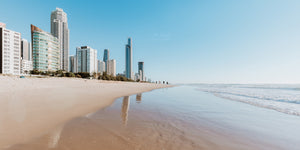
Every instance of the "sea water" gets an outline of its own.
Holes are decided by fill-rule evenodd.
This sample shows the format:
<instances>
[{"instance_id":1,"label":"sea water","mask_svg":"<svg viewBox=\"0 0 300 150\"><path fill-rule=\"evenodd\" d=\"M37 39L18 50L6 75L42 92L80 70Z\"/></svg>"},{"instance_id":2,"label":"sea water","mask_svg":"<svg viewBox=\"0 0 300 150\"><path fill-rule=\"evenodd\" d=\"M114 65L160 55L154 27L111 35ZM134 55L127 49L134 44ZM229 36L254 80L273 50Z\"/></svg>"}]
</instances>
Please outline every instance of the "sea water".
<instances>
[{"instance_id":1,"label":"sea water","mask_svg":"<svg viewBox=\"0 0 300 150\"><path fill-rule=\"evenodd\" d=\"M212 93L216 96L228 99L244 102L249 104L276 110L277 111L293 115L300 115L300 85L272 84L214 84L198 84L200 85L195 85L199 90Z\"/></svg>"}]
</instances>

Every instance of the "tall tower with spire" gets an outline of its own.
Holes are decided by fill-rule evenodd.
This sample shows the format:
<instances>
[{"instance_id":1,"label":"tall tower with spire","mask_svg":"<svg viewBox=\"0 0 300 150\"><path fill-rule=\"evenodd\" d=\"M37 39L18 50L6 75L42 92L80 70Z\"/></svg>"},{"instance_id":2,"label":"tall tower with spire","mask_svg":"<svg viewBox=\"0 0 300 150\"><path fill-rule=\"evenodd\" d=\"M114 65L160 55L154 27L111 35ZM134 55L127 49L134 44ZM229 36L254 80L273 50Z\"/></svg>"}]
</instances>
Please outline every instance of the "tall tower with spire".
<instances>
[{"instance_id":1,"label":"tall tower with spire","mask_svg":"<svg viewBox=\"0 0 300 150\"><path fill-rule=\"evenodd\" d=\"M133 79L132 70L133 72L132 67L132 41L130 37L128 39L128 44L126 44L125 49L125 56L126 54L125 62L126 66L125 67L125 76L130 79Z\"/></svg>"}]
</instances>

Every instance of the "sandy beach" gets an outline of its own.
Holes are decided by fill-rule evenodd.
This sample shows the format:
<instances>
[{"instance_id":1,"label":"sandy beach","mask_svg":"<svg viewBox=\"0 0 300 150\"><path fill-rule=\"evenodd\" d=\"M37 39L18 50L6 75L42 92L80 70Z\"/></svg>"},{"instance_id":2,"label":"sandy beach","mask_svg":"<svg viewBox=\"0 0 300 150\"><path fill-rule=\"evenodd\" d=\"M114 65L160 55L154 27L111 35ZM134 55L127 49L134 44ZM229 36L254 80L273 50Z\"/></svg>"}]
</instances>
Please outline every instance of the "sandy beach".
<instances>
[{"instance_id":1,"label":"sandy beach","mask_svg":"<svg viewBox=\"0 0 300 150\"><path fill-rule=\"evenodd\" d=\"M156 89L168 87L167 85L152 84L146 83L115 82L111 81L89 80L70 78L29 78L21 79L17 77L0 76L0 93L1 97L0 104L0 148L5 149L11 147L12 145L25 143L33 139L41 136L54 129L75 117L82 116L108 106L112 104L116 98L149 91Z\"/></svg>"},{"instance_id":2,"label":"sandy beach","mask_svg":"<svg viewBox=\"0 0 300 150\"><path fill-rule=\"evenodd\" d=\"M78 150L86 149L93 150L103 149L108 150L216 150L298 150L300 143L299 134L300 130L299 126L300 122L299 116L291 115L283 113L277 111L217 97L212 94L200 91L191 86L178 86L171 88L164 88L148 92L134 94L130 96L121 97L111 101L106 101L99 98L92 100L94 97L83 98L84 102L76 99L76 105L72 102L68 102L56 104L52 104L51 99L47 99L46 106L41 106L46 110L38 109L34 109L29 112L28 106L35 106L28 100L24 103L14 104L14 109L5 114L7 119L0 121L6 125L1 125L1 139L2 149L9 150ZM114 88L122 88L121 84L112 86L113 83L98 83L98 85L107 84L107 89ZM86 88L89 89L95 88L97 84L91 81ZM61 79L46 79L40 81L49 84L49 81L56 82ZM136 84L128 83L124 83L124 86L135 88ZM142 89L151 85L143 85ZM52 97L52 101L57 101L55 97ZM3 147L6 145L11 144L11 146ZM92 101L89 103L85 103L86 101ZM79 79L78 82L84 82ZM42 101L37 104L41 105ZM64 82L68 81L60 80Z\"/></svg>"},{"instance_id":3,"label":"sandy beach","mask_svg":"<svg viewBox=\"0 0 300 150\"><path fill-rule=\"evenodd\" d=\"M30 78L22 79L15 77L0 76L0 92L1 97L0 104L0 150L79 150L85 149L94 150L104 149L115 150L121 149L126 150L201 150L250 150L254 149L265 150L294 150L298 149L300 141L298 137L300 120L298 116L280 112L218 97L210 93L199 91L202 86L179 86L171 88L167 85L143 83L120 82L63 78Z\"/></svg>"}]
</instances>

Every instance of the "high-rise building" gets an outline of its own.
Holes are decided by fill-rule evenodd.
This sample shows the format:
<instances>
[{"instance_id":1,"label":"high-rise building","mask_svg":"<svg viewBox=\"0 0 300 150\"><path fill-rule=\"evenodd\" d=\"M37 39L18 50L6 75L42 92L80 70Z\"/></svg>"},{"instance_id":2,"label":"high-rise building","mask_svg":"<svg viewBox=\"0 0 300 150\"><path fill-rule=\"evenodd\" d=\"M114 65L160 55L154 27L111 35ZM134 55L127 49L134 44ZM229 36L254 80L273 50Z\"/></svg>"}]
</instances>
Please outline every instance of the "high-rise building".
<instances>
[{"instance_id":1,"label":"high-rise building","mask_svg":"<svg viewBox=\"0 0 300 150\"><path fill-rule=\"evenodd\" d=\"M32 50L32 54L33 68L39 71L55 71L60 70L60 44L58 39L51 34L42 30L39 28L33 25L31 25Z\"/></svg>"},{"instance_id":2,"label":"high-rise building","mask_svg":"<svg viewBox=\"0 0 300 150\"><path fill-rule=\"evenodd\" d=\"M69 59L70 63L69 61L69 71L74 73L78 72L76 71L77 67L76 63L77 61L76 60L76 56L70 56Z\"/></svg>"},{"instance_id":3,"label":"high-rise building","mask_svg":"<svg viewBox=\"0 0 300 150\"><path fill-rule=\"evenodd\" d=\"M107 71L108 67L109 53L109 49L104 49L104 53L103 60L105 63L106 64L105 69L106 73L108 70Z\"/></svg>"},{"instance_id":4,"label":"high-rise building","mask_svg":"<svg viewBox=\"0 0 300 150\"><path fill-rule=\"evenodd\" d=\"M31 47L30 45L30 41L29 43L26 39L22 39L21 44L21 72L22 74L26 74L30 73L31 70L33 70L32 55Z\"/></svg>"},{"instance_id":5,"label":"high-rise building","mask_svg":"<svg viewBox=\"0 0 300 150\"><path fill-rule=\"evenodd\" d=\"M106 66L106 63L104 61L98 60L98 73L104 74L103 73L103 72L107 72L105 70Z\"/></svg>"},{"instance_id":6,"label":"high-rise building","mask_svg":"<svg viewBox=\"0 0 300 150\"><path fill-rule=\"evenodd\" d=\"M112 59L113 60L108 60L108 66L107 64L108 67L107 74L114 76L116 76L116 60Z\"/></svg>"},{"instance_id":7,"label":"high-rise building","mask_svg":"<svg viewBox=\"0 0 300 150\"><path fill-rule=\"evenodd\" d=\"M30 43L30 41L29 43L26 39L22 39L21 44L21 54L22 60L31 60L32 54Z\"/></svg>"},{"instance_id":8,"label":"high-rise building","mask_svg":"<svg viewBox=\"0 0 300 150\"><path fill-rule=\"evenodd\" d=\"M0 23L0 73L3 74L9 74L18 75L20 74L21 60L21 33L6 29L6 24L2 23Z\"/></svg>"},{"instance_id":9,"label":"high-rise building","mask_svg":"<svg viewBox=\"0 0 300 150\"><path fill-rule=\"evenodd\" d=\"M76 51L77 71L78 72L87 72L91 74L95 72L97 72L97 50L91 48L87 46L80 46L82 47L77 47Z\"/></svg>"},{"instance_id":10,"label":"high-rise building","mask_svg":"<svg viewBox=\"0 0 300 150\"><path fill-rule=\"evenodd\" d=\"M126 54L125 62L126 66L125 67L125 76L130 79L133 79L133 75L132 64L132 43L131 38L128 38L128 44L126 44L125 49L125 56Z\"/></svg>"},{"instance_id":11,"label":"high-rise building","mask_svg":"<svg viewBox=\"0 0 300 150\"><path fill-rule=\"evenodd\" d=\"M68 66L69 68L68 62L69 64L68 58L69 60L69 32L67 18L67 14L60 8L56 8L56 10L52 11L51 16L51 34L58 38L60 45L60 51L61 56L60 58L61 70L69 71Z\"/></svg>"},{"instance_id":12,"label":"high-rise building","mask_svg":"<svg viewBox=\"0 0 300 150\"><path fill-rule=\"evenodd\" d=\"M138 62L138 69L139 77L140 81L145 81L144 74L144 62Z\"/></svg>"}]
</instances>

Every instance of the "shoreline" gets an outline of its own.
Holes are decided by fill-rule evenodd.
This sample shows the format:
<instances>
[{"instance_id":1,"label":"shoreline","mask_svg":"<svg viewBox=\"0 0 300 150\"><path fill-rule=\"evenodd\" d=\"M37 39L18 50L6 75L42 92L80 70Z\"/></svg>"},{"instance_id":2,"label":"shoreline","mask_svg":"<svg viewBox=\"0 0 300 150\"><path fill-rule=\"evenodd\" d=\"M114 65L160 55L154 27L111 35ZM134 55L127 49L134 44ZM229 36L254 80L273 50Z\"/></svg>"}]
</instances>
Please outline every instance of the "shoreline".
<instances>
[{"instance_id":1,"label":"shoreline","mask_svg":"<svg viewBox=\"0 0 300 150\"><path fill-rule=\"evenodd\" d=\"M298 121L289 122L295 117L241 103L226 100L207 93L197 91L190 87L179 87L166 90L156 90L147 94L127 96L115 100L112 105L107 107L85 115L76 117L57 126L41 136L23 144L16 144L6 150L53 149L57 150L72 149L110 149L114 150L122 149L126 150L139 149L207 149L216 150L221 149L228 150L243 149L247 150L256 149L296 149L292 146L288 146L288 143L299 145L298 140L293 141L293 137L297 137L298 129L291 132L287 130L282 130L277 133L278 125L282 127L286 126L297 129ZM294 135L282 137L281 132L289 133ZM279 124L277 117L284 122ZM287 121L292 125L287 125ZM182 101L184 97L188 98ZM281 141L282 138L286 140Z\"/></svg>"},{"instance_id":2,"label":"shoreline","mask_svg":"<svg viewBox=\"0 0 300 150\"><path fill-rule=\"evenodd\" d=\"M51 118L51 114L42 115L48 119L48 128L32 137L37 131L42 129L41 125L38 129L32 130L28 136L33 138L25 140L20 139L21 137L25 138L25 132L14 131L17 140L22 141L8 146L2 146L0 149L11 150L54 149L58 150L71 149L99 149L99 147L106 149L122 149L126 150L139 149L220 149L228 150L241 149L296 149L299 144L298 134L299 117L285 114L272 110L264 109L243 103L232 101L201 91L199 91L192 87L181 86L164 90L164 89L154 91L146 94L140 93L109 100L104 103L99 104L99 99L93 101L94 106L82 106L81 115L75 115L74 112L57 110L60 115L55 118ZM102 83L102 90L107 87L106 91L112 87L114 91L123 86L133 88L140 84ZM87 87L88 90L95 88L99 90L95 84L85 83L92 87ZM0 121L0 132L3 130L1 124L4 121ZM86 103L91 99L87 98L82 101ZM111 98L118 95L110 94ZM55 107L60 107L55 102ZM139 87L139 91L145 89ZM67 108L64 104L62 108ZM65 119L67 115L70 119ZM10 129L18 129L16 128L10 127ZM103 105L100 109L99 105Z\"/></svg>"},{"instance_id":3,"label":"shoreline","mask_svg":"<svg viewBox=\"0 0 300 150\"><path fill-rule=\"evenodd\" d=\"M63 123L76 117L85 115L111 105L116 99L125 96L151 91L156 89L172 87L172 85L168 85L148 83L135 83L129 82L109 81L62 78L29 78L21 79L16 77L0 76L1 85L0 86L0 92L1 96L0 105L0 149L9 147L10 145L25 143L32 139L37 138Z\"/></svg>"}]
</instances>

